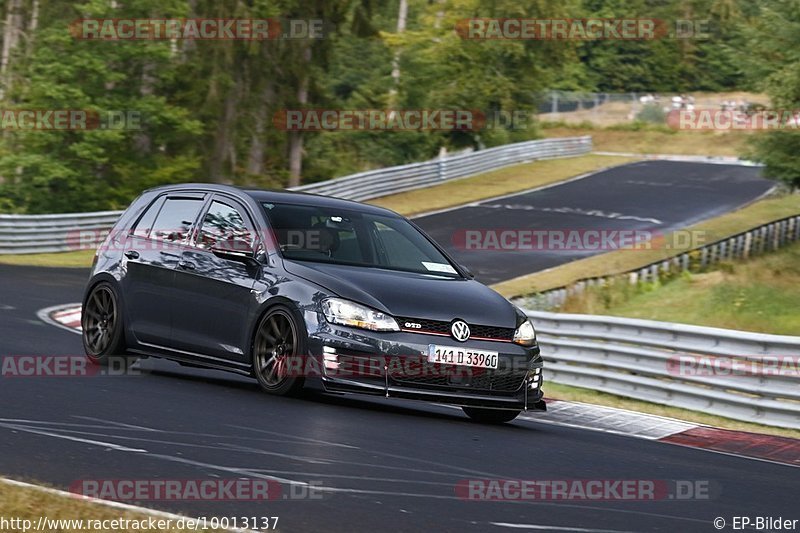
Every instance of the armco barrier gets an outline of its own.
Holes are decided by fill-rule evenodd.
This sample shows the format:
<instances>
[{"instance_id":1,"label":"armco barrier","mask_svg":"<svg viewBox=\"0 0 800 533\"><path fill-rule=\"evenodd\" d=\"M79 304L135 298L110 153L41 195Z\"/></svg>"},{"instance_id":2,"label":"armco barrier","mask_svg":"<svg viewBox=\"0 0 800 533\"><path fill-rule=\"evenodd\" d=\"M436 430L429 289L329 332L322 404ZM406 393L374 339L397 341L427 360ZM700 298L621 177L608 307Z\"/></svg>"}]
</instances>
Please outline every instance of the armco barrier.
<instances>
[{"instance_id":1,"label":"armco barrier","mask_svg":"<svg viewBox=\"0 0 800 533\"><path fill-rule=\"evenodd\" d=\"M756 423L800 430L800 337L772 335L627 318L526 311L536 327L545 362L545 380L609 393L659 404L685 408ZM776 360L783 369L781 375L774 371Z\"/></svg>"},{"instance_id":2,"label":"armco barrier","mask_svg":"<svg viewBox=\"0 0 800 533\"><path fill-rule=\"evenodd\" d=\"M120 215L122 211L106 211L89 213L34 215L0 215L0 254L56 252L90 248L96 246L104 233L111 228Z\"/></svg>"},{"instance_id":3,"label":"armco barrier","mask_svg":"<svg viewBox=\"0 0 800 533\"><path fill-rule=\"evenodd\" d=\"M581 155L591 152L592 141L590 136L539 140L512 144L423 162L375 170L293 188L294 190L354 200L364 200L425 187L528 161ZM96 246L102 236L102 230L109 230L121 213L117 210L106 212L54 215L0 215L0 254L60 252Z\"/></svg>"},{"instance_id":4,"label":"armco barrier","mask_svg":"<svg viewBox=\"0 0 800 533\"><path fill-rule=\"evenodd\" d=\"M547 139L511 144L449 157L435 159L430 161L370 171L323 182L301 186L294 189L300 191L339 197L354 200L363 200L425 187L528 161L575 156L590 153L592 146L591 136L584 137Z\"/></svg>"}]
</instances>

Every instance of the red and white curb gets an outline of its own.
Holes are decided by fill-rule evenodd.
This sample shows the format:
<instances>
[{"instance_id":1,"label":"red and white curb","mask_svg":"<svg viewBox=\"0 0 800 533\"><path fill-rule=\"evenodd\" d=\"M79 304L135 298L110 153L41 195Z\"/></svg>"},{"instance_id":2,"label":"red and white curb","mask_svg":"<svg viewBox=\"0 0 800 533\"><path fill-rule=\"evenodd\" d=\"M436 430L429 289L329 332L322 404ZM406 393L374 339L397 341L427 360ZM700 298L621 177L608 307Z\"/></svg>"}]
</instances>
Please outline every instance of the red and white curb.
<instances>
[{"instance_id":1,"label":"red and white curb","mask_svg":"<svg viewBox=\"0 0 800 533\"><path fill-rule=\"evenodd\" d=\"M725 429L702 425L680 420L622 409L589 404L548 399L548 412L524 415L525 419L538 422L634 437L746 458L800 467L800 440L786 437Z\"/></svg>"},{"instance_id":2,"label":"red and white curb","mask_svg":"<svg viewBox=\"0 0 800 533\"><path fill-rule=\"evenodd\" d=\"M665 417L598 405L548 399L548 411L544 413L523 414L521 418L539 423L550 424L639 438L753 459L800 467L800 440L784 437L717 428ZM73 303L43 309L37 313L40 319L52 325L81 334L81 305Z\"/></svg>"},{"instance_id":3,"label":"red and white curb","mask_svg":"<svg viewBox=\"0 0 800 533\"><path fill-rule=\"evenodd\" d=\"M37 316L43 321L54 326L79 334L82 332L81 323L81 304L77 303L64 304L43 309L37 312Z\"/></svg>"}]
</instances>

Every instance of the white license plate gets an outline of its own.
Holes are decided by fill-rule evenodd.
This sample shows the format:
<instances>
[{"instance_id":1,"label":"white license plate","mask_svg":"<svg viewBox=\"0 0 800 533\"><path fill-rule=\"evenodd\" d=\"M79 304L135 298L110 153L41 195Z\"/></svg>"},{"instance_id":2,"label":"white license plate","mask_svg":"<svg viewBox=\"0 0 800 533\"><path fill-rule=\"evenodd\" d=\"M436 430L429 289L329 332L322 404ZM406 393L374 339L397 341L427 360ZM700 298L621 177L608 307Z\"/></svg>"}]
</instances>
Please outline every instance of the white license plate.
<instances>
[{"instance_id":1,"label":"white license plate","mask_svg":"<svg viewBox=\"0 0 800 533\"><path fill-rule=\"evenodd\" d=\"M461 365L482 368L497 369L498 365L498 352L479 350L464 347L448 346L429 344L428 349L428 362L433 363Z\"/></svg>"}]
</instances>

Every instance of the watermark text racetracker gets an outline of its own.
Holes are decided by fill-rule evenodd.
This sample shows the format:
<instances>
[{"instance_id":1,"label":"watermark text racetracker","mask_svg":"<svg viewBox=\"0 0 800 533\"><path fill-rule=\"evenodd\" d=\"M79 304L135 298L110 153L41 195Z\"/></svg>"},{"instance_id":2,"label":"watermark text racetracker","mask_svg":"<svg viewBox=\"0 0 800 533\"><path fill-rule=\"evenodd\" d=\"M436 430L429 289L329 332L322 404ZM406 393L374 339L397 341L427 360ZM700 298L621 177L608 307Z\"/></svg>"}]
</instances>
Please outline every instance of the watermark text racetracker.
<instances>
[{"instance_id":1,"label":"watermark text racetracker","mask_svg":"<svg viewBox=\"0 0 800 533\"><path fill-rule=\"evenodd\" d=\"M501 229L463 229L455 231L451 236L451 242L457 250L480 252L499 251L562 251L566 252L575 251L652 250L656 249L675 250L692 250L705 244L706 236L705 231L693 230L677 230L668 234L658 231L646 230L604 229L523 229L503 228Z\"/></svg>"},{"instance_id":2,"label":"watermark text racetracker","mask_svg":"<svg viewBox=\"0 0 800 533\"><path fill-rule=\"evenodd\" d=\"M429 109L288 109L276 112L273 117L273 124L278 130L293 131L464 131L475 131L483 129L487 118L482 112L474 110Z\"/></svg>"},{"instance_id":3,"label":"watermark text racetracker","mask_svg":"<svg viewBox=\"0 0 800 533\"><path fill-rule=\"evenodd\" d=\"M107 376L136 376L144 373L136 366L131 365L130 359L124 356L111 356L108 360L108 364L101 366L94 364L84 355L5 355L0 362L0 377L5 378L81 378Z\"/></svg>"},{"instance_id":4,"label":"watermark text racetracker","mask_svg":"<svg viewBox=\"0 0 800 533\"><path fill-rule=\"evenodd\" d=\"M667 115L666 121L668 126L674 129L689 131L728 131L735 130L746 131L785 130L796 131L800 130L800 109L769 109L754 111L748 111L725 109L686 109L682 110L671 110Z\"/></svg>"},{"instance_id":5,"label":"watermark text racetracker","mask_svg":"<svg viewBox=\"0 0 800 533\"><path fill-rule=\"evenodd\" d=\"M745 355L698 355L683 354L671 356L667 361L668 372L673 375L683 377L723 378L734 377L747 377L758 376L769 377L773 376L796 377L800 376L800 355L767 355L763 354Z\"/></svg>"},{"instance_id":6,"label":"watermark text racetracker","mask_svg":"<svg viewBox=\"0 0 800 533\"><path fill-rule=\"evenodd\" d=\"M709 39L711 24L709 19L680 19L672 21L650 18L587 18L581 19L559 18L555 19L533 18L473 18L458 21L455 26L455 31L462 39L481 40L624 40L684 39Z\"/></svg>"},{"instance_id":7,"label":"watermark text racetracker","mask_svg":"<svg viewBox=\"0 0 800 533\"><path fill-rule=\"evenodd\" d=\"M142 130L142 113L134 110L106 110L102 111L79 109L0 109L0 127L4 130L32 130L55 131L96 130Z\"/></svg>"},{"instance_id":8,"label":"watermark text racetracker","mask_svg":"<svg viewBox=\"0 0 800 533\"><path fill-rule=\"evenodd\" d=\"M110 18L108 19L79 19L72 22L68 31L77 39L88 40L236 40L258 41L281 39L322 39L330 33L332 26L321 19L275 18L187 18L183 19L145 18Z\"/></svg>"},{"instance_id":9,"label":"watermark text racetracker","mask_svg":"<svg viewBox=\"0 0 800 533\"><path fill-rule=\"evenodd\" d=\"M721 491L717 483L710 480L623 479L463 479L455 485L456 496L466 501L597 501L601 502L630 501L711 500Z\"/></svg>"},{"instance_id":10,"label":"watermark text racetracker","mask_svg":"<svg viewBox=\"0 0 800 533\"><path fill-rule=\"evenodd\" d=\"M323 484L320 480L306 483L290 483L282 484L275 480L238 478L207 478L203 479L84 479L73 481L68 490L75 495L111 501L235 501L315 500L323 499Z\"/></svg>"}]
</instances>

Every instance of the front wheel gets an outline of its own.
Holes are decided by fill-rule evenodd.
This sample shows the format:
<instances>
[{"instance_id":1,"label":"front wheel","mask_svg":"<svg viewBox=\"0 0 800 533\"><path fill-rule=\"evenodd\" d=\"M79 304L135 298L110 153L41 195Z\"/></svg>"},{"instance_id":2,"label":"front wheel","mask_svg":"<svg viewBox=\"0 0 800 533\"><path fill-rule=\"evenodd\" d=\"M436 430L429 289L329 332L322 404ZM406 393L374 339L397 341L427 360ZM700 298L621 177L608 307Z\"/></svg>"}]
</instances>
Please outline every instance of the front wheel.
<instances>
[{"instance_id":1,"label":"front wheel","mask_svg":"<svg viewBox=\"0 0 800 533\"><path fill-rule=\"evenodd\" d=\"M475 422L487 424L497 424L509 422L515 419L520 414L521 410L507 410L491 409L471 407L462 407L463 410L468 417Z\"/></svg>"},{"instance_id":2,"label":"front wheel","mask_svg":"<svg viewBox=\"0 0 800 533\"><path fill-rule=\"evenodd\" d=\"M290 358L304 354L305 338L297 325L297 321L289 309L281 306L271 310L262 318L256 331L253 346L253 372L262 389L270 394L281 395L288 395L296 393L302 389L304 381L302 377L289 376Z\"/></svg>"}]
</instances>

